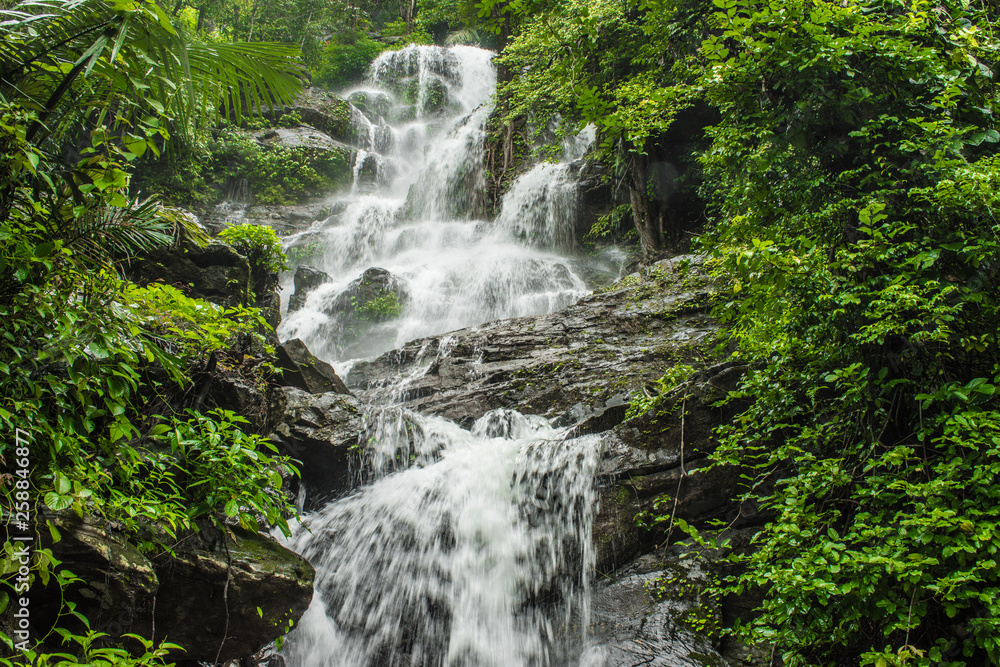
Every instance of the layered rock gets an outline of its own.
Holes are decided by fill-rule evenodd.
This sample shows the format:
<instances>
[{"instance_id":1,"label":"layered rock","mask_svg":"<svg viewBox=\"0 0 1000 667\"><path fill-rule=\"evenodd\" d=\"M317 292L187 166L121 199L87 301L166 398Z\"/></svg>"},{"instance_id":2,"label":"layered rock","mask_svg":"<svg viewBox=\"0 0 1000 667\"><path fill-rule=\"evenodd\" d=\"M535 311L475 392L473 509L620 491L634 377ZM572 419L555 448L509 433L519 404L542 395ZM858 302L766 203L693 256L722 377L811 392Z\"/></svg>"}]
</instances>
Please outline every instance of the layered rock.
<instances>
[{"instance_id":1,"label":"layered rock","mask_svg":"<svg viewBox=\"0 0 1000 667\"><path fill-rule=\"evenodd\" d=\"M364 350L371 347L376 336L393 337L383 342L391 343L395 335L393 331L379 329L379 324L398 318L402 313L410 298L405 282L384 269L375 267L366 270L360 277L353 281L323 309L331 320L325 325L327 337L339 351L342 358L361 356Z\"/></svg>"},{"instance_id":2,"label":"layered rock","mask_svg":"<svg viewBox=\"0 0 1000 667\"><path fill-rule=\"evenodd\" d=\"M295 387L314 394L333 392L343 394L351 394L345 384L330 365L314 356L300 339L293 339L279 345L276 351L276 366L280 372L280 381L284 386Z\"/></svg>"},{"instance_id":3,"label":"layered rock","mask_svg":"<svg viewBox=\"0 0 1000 667\"><path fill-rule=\"evenodd\" d=\"M321 285L331 280L330 276L324 272L314 267L302 264L296 267L293 279L294 292L289 299L287 311L291 313L301 308L304 304L308 294Z\"/></svg>"},{"instance_id":4,"label":"layered rock","mask_svg":"<svg viewBox=\"0 0 1000 667\"><path fill-rule=\"evenodd\" d=\"M589 296L572 306L548 315L504 320L435 337L415 340L374 360L356 363L346 380L364 399L384 391L384 378L405 377L408 381L395 387L407 406L416 410L447 417L467 426L490 409L509 408L541 415L568 426L618 405L622 417L629 398L677 363L699 364L705 347L719 328L708 312L712 288L695 256L662 261L644 272L630 276L607 291Z\"/></svg>"},{"instance_id":5,"label":"layered rock","mask_svg":"<svg viewBox=\"0 0 1000 667\"><path fill-rule=\"evenodd\" d=\"M158 247L141 257L134 260L128 268L129 278L142 287L154 282L160 282L178 287L194 298L202 298L227 307L245 304L249 298L250 284L250 267L247 259L227 244L219 242L203 243L183 231L178 242L171 246Z\"/></svg>"}]
</instances>

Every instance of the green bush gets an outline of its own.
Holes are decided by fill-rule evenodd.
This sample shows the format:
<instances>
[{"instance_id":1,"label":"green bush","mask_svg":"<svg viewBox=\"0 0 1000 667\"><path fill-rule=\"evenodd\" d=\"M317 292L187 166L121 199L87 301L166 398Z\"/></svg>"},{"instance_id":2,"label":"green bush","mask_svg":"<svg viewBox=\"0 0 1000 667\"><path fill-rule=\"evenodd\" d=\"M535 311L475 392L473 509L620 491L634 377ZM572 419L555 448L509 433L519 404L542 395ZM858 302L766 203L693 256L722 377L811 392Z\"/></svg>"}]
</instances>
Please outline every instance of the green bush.
<instances>
[{"instance_id":1,"label":"green bush","mask_svg":"<svg viewBox=\"0 0 1000 667\"><path fill-rule=\"evenodd\" d=\"M334 89L340 89L361 81L365 76L369 66L378 55L386 48L384 44L376 41L363 32L344 33L336 37L323 49L319 66L312 73L314 85Z\"/></svg>"},{"instance_id":2,"label":"green bush","mask_svg":"<svg viewBox=\"0 0 1000 667\"><path fill-rule=\"evenodd\" d=\"M259 296L269 289L272 276L289 268L286 255L282 250L280 240L272 228L248 223L230 227L220 232L219 236L247 258L251 269L251 282L254 292Z\"/></svg>"}]
</instances>

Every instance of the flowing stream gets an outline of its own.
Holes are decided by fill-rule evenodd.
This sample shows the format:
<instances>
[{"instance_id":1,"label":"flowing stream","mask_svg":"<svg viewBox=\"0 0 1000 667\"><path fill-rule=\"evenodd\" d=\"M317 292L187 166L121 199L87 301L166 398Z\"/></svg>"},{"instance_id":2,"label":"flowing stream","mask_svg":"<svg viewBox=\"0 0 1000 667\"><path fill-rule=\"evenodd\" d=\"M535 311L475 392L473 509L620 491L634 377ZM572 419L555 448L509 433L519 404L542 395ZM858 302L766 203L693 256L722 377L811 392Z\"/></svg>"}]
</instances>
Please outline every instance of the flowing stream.
<instances>
[{"instance_id":1,"label":"flowing stream","mask_svg":"<svg viewBox=\"0 0 1000 667\"><path fill-rule=\"evenodd\" d=\"M596 501L592 481L600 446L597 437L567 439L543 419L504 409L487 413L469 431L441 418L417 414L392 405L406 377L384 392L384 404L369 406L358 490L310 515L289 544L317 567L316 593L312 605L282 650L290 667L538 667L575 664L584 646L592 565L591 528ZM496 79L489 52L474 47L412 47L383 54L373 65L368 86L347 92L360 147L351 191L331 199L332 215L290 239L290 247L329 276L279 328L281 338L302 338L314 353L344 368L354 358L382 353L412 339L507 317L542 314L569 305L589 290L581 274L615 268L571 258L579 203L572 161L580 157L594 135L584 133L567 144L564 164L542 164L527 172L510 188L496 221L484 221L484 135ZM372 266L387 270L403 295L398 310L366 332L362 340L346 341L333 303Z\"/></svg>"}]
</instances>

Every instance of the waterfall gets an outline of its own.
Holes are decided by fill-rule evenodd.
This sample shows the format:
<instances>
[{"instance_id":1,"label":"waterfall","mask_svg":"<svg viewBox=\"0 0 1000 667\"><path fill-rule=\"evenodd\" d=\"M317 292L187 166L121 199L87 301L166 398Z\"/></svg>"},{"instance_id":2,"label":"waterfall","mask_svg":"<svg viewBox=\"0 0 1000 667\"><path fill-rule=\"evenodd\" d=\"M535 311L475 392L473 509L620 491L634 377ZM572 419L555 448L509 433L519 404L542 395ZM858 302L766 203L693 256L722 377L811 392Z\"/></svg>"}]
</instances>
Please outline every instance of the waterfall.
<instances>
[{"instance_id":1,"label":"waterfall","mask_svg":"<svg viewBox=\"0 0 1000 667\"><path fill-rule=\"evenodd\" d=\"M368 406L356 491L303 518L304 527L287 543L312 563L317 571L315 599L282 650L289 667L538 667L574 664L584 647L589 611L589 576L595 562L590 533L597 502L592 482L600 450L597 436L569 439L542 418L502 409L487 413L468 431L445 419L417 414L398 406L414 376L387 381L377 393L379 405ZM507 317L542 314L568 305L588 292L575 260L561 254L572 249L572 227L578 203L569 165L539 165L512 185L496 222L482 221L486 180L483 152L496 77L489 52L471 47L412 46L379 56L365 86L348 92L359 150L353 187L330 207L335 213L289 241L329 276L279 328L281 338L302 337L313 352L347 370L356 358L385 352L409 340ZM373 266L388 272L399 310L352 330L330 304L344 302ZM413 373L420 373L452 350L450 336L423 348ZM567 143L567 161L579 157L593 139L592 133Z\"/></svg>"},{"instance_id":2,"label":"waterfall","mask_svg":"<svg viewBox=\"0 0 1000 667\"><path fill-rule=\"evenodd\" d=\"M505 410L488 413L468 432L448 421L395 410L382 411L374 418L371 433L378 435L377 445L366 451L366 465L376 479L351 497L334 502L308 519L309 531L300 531L290 545L314 564L317 574L314 602L288 639L284 654L289 665L316 667L361 667L369 665L443 667L502 667L567 664L583 647L582 627L588 614L588 573L594 558L590 536L595 501L592 480L598 454L597 436L566 441L542 419Z\"/></svg>"},{"instance_id":3,"label":"waterfall","mask_svg":"<svg viewBox=\"0 0 1000 667\"><path fill-rule=\"evenodd\" d=\"M575 178L567 165L538 165L512 185L496 222L483 221L487 187L484 159L485 126L491 112L496 76L489 51L472 47L412 46L383 54L373 63L368 83L345 94L352 103L352 121L359 146L352 189L330 204L334 214L287 240L290 251L330 275L331 282L310 294L303 307L287 316L277 332L282 339L301 338L319 356L333 362L383 353L413 339L508 317L538 315L567 306L588 292L580 271L583 260L565 255L575 249L573 226L578 209ZM342 319L330 311L330 303L371 266L387 270L406 286L407 302L393 318L364 327L364 334L345 338ZM565 154L571 159L591 142L593 134L570 138Z\"/></svg>"}]
</instances>

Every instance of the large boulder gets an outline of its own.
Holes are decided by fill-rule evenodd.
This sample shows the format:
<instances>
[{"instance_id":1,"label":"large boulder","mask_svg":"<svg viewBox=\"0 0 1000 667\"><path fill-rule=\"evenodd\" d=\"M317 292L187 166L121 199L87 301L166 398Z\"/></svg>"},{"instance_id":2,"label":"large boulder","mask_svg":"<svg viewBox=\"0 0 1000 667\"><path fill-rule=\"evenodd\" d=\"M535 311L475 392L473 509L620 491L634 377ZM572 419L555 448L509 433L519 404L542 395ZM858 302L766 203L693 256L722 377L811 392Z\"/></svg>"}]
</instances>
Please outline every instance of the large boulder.
<instances>
[{"instance_id":1,"label":"large boulder","mask_svg":"<svg viewBox=\"0 0 1000 667\"><path fill-rule=\"evenodd\" d=\"M442 336L415 340L374 360L357 362L345 381L362 396L379 391L385 377L412 377L406 386L407 408L450 418L467 427L492 408L511 408L556 420L559 424L570 425L617 407L605 417L624 417L624 405L646 385L653 383L678 362L699 366L720 327L711 315L712 283L701 269L701 258L691 256L662 261L642 272L631 275L606 291L594 294L561 311L541 316L509 319L447 334L448 346L441 347ZM426 350L444 350L447 354L427 355Z\"/></svg>"},{"instance_id":2,"label":"large boulder","mask_svg":"<svg viewBox=\"0 0 1000 667\"><path fill-rule=\"evenodd\" d=\"M194 298L201 298L228 307L248 303L250 291L250 267L247 259L230 246L220 242L203 243L183 232L178 242L171 246L157 248L140 258L134 259L128 269L129 278L141 286L154 282L160 282L178 287Z\"/></svg>"},{"instance_id":3,"label":"large boulder","mask_svg":"<svg viewBox=\"0 0 1000 667\"><path fill-rule=\"evenodd\" d=\"M292 339L280 344L276 351L276 366L280 372L280 381L282 385L298 388L314 394L333 392L343 394L350 394L348 388L330 365L311 354L304 342L299 339Z\"/></svg>"},{"instance_id":4,"label":"large boulder","mask_svg":"<svg viewBox=\"0 0 1000 667\"><path fill-rule=\"evenodd\" d=\"M359 112L352 107L347 101L331 93L311 88L305 91L295 106L291 107L288 111L297 113L303 122L324 133L336 141L355 146L359 140L355 122L352 121L352 115Z\"/></svg>"},{"instance_id":5,"label":"large boulder","mask_svg":"<svg viewBox=\"0 0 1000 667\"><path fill-rule=\"evenodd\" d=\"M278 392L282 400L282 407L274 432L268 437L278 445L282 453L301 462L301 481L306 491L306 506L310 509L318 508L327 500L342 494L352 487L351 460L360 447L360 439L365 427L361 403L352 396L333 392L317 395L292 387L281 387Z\"/></svg>"},{"instance_id":6,"label":"large boulder","mask_svg":"<svg viewBox=\"0 0 1000 667\"><path fill-rule=\"evenodd\" d=\"M740 470L732 466L710 465L708 456L717 446L715 428L730 421L746 405L740 402L718 403L736 388L745 370L743 366L727 363L701 371L666 396L650 410L603 433L603 448L596 479L601 506L593 524L598 571L609 572L622 566L642 552L666 538L665 531L670 522L661 521L652 530L638 526L636 516L641 514L682 519L692 525L701 526L711 519L721 519L739 526L750 524L760 518L752 508L740 506L736 499L743 490ZM680 531L674 531L672 538L684 537Z\"/></svg>"},{"instance_id":7,"label":"large boulder","mask_svg":"<svg viewBox=\"0 0 1000 667\"><path fill-rule=\"evenodd\" d=\"M368 269L330 302L324 310L329 319L325 326L327 338L337 350L339 358L353 358L365 356L364 351L373 347L387 349L395 336L395 331L389 328L381 328L380 324L397 319L403 312L410 299L406 283L385 269L374 267Z\"/></svg>"},{"instance_id":8,"label":"large boulder","mask_svg":"<svg viewBox=\"0 0 1000 667\"><path fill-rule=\"evenodd\" d=\"M301 308L304 304L308 294L324 283L330 282L331 278L328 274L314 267L302 264L296 267L293 279L294 291L289 299L287 311L289 314Z\"/></svg>"},{"instance_id":9,"label":"large boulder","mask_svg":"<svg viewBox=\"0 0 1000 667\"><path fill-rule=\"evenodd\" d=\"M579 663L593 667L623 667L637 665L656 667L728 667L720 652L722 616L719 601L704 593L710 582L710 574L704 562L698 559L685 559L648 555L637 560L613 579L598 586L593 593L590 638L591 644Z\"/></svg>"},{"instance_id":10,"label":"large boulder","mask_svg":"<svg viewBox=\"0 0 1000 667\"><path fill-rule=\"evenodd\" d=\"M183 649L172 652L171 658L215 662L250 656L285 632L300 618L312 599L313 568L304 559L277 543L272 537L228 526L224 532L206 527L199 533L191 533L172 545L172 551L148 558L122 536L92 519L81 519L72 514L62 513L49 519L61 538L45 542L62 566L81 578L63 591L66 600L89 619L91 628L119 639L125 632L180 645ZM54 622L62 599L51 578L46 586L38 579L32 592L32 619L38 629Z\"/></svg>"},{"instance_id":11,"label":"large boulder","mask_svg":"<svg viewBox=\"0 0 1000 667\"><path fill-rule=\"evenodd\" d=\"M54 556L63 563L62 567L77 576L78 580L68 585L60 595L55 579L43 582L37 577L30 593L32 620L37 630L47 629L55 623L61 610L63 597L76 605L76 610L88 619L92 629L118 637L150 613L160 582L153 563L122 535L95 521L81 519L69 511L44 516L54 530L42 530L43 546L51 549Z\"/></svg>"},{"instance_id":12,"label":"large boulder","mask_svg":"<svg viewBox=\"0 0 1000 667\"><path fill-rule=\"evenodd\" d=\"M139 632L162 637L185 648L184 657L190 660L209 662L226 661L252 655L292 627L307 609L312 597L315 572L307 561L268 537L230 526L222 540L211 548L177 550L174 556L156 566L161 585L156 597L155 618Z\"/></svg>"},{"instance_id":13,"label":"large boulder","mask_svg":"<svg viewBox=\"0 0 1000 667\"><path fill-rule=\"evenodd\" d=\"M259 143L265 146L277 146L292 149L309 149L320 152L328 151L337 153L346 158L349 163L352 155L356 152L354 148L334 139L327 134L307 125L300 125L293 127L270 128L257 133L255 137Z\"/></svg>"}]
</instances>

